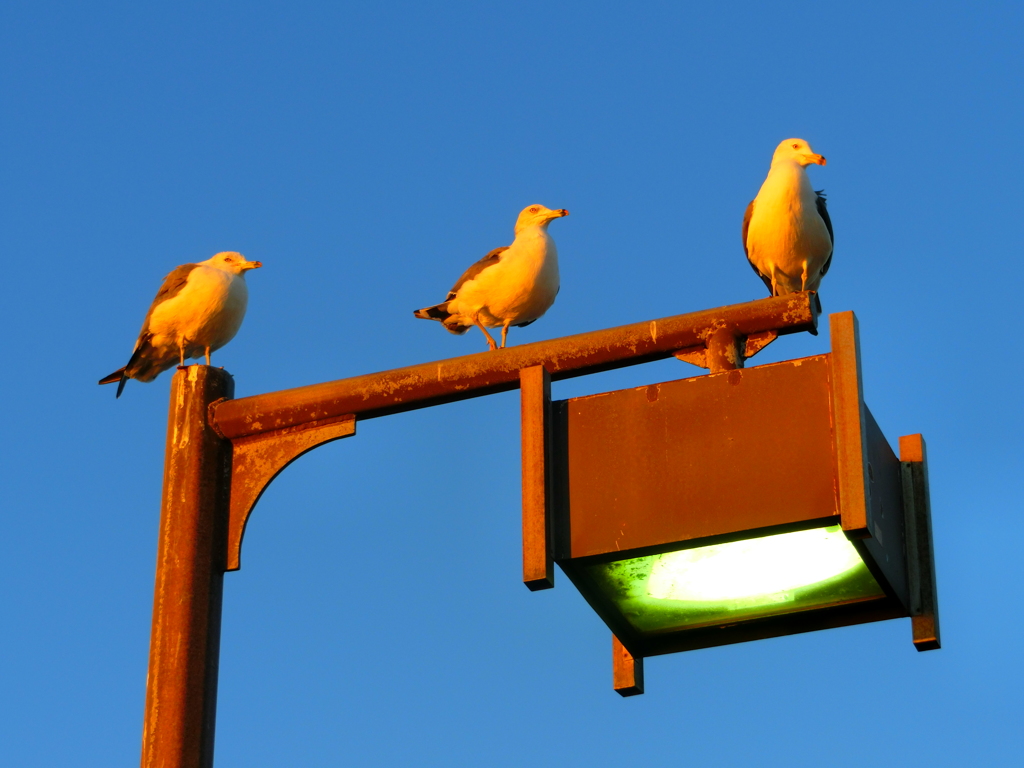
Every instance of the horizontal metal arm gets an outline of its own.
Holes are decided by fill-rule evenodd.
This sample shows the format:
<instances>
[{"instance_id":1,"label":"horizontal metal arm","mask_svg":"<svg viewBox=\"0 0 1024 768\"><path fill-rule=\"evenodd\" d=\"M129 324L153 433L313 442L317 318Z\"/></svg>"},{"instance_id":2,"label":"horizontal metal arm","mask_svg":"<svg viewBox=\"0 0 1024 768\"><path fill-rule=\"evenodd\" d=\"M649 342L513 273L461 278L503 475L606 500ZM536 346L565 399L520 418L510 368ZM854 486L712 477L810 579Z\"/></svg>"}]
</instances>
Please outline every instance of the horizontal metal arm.
<instances>
[{"instance_id":1,"label":"horizontal metal arm","mask_svg":"<svg viewBox=\"0 0 1024 768\"><path fill-rule=\"evenodd\" d=\"M738 338L769 331L785 334L816 330L819 306L815 292L804 292L612 328L334 381L222 402L213 407L213 427L224 437L233 439L349 414L365 419L516 389L520 370L542 364L554 381L672 357L677 350L702 346L714 331L727 327Z\"/></svg>"}]
</instances>

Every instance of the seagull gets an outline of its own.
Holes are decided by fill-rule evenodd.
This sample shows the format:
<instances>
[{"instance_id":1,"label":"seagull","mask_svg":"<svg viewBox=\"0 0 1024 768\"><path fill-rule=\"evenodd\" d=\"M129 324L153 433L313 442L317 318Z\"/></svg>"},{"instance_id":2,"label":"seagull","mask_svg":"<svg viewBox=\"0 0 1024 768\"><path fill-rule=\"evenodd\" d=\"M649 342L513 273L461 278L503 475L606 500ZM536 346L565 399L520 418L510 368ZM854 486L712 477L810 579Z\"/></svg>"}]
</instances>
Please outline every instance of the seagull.
<instances>
[{"instance_id":1,"label":"seagull","mask_svg":"<svg viewBox=\"0 0 1024 768\"><path fill-rule=\"evenodd\" d=\"M261 262L248 260L237 252L221 252L204 262L180 265L166 277L146 315L132 355L127 365L99 381L100 385L118 382L117 396L119 399L128 378L149 382L176 363L183 367L186 358L197 358L204 354L208 366L211 362L211 353L227 344L238 332L245 314L248 296L244 272L262 266Z\"/></svg>"},{"instance_id":2,"label":"seagull","mask_svg":"<svg viewBox=\"0 0 1024 768\"><path fill-rule=\"evenodd\" d=\"M761 277L773 297L808 290L818 290L822 278L829 269L833 251L833 232L824 191L813 191L805 169L810 164L826 165L826 158L813 152L807 141L793 138L781 142L775 150L769 172L756 197L748 206L743 219L742 236L745 253L754 271Z\"/></svg>"},{"instance_id":3,"label":"seagull","mask_svg":"<svg viewBox=\"0 0 1024 768\"><path fill-rule=\"evenodd\" d=\"M546 229L552 220L569 215L566 209L553 210L536 204L523 209L516 222L514 242L509 246L494 249L464 272L449 292L444 302L414 312L415 318L439 320L450 333L462 335L474 324L484 333L491 350L499 348L486 327L502 327L501 348L505 348L509 326L523 327L540 318L553 304L560 287L556 245Z\"/></svg>"}]
</instances>

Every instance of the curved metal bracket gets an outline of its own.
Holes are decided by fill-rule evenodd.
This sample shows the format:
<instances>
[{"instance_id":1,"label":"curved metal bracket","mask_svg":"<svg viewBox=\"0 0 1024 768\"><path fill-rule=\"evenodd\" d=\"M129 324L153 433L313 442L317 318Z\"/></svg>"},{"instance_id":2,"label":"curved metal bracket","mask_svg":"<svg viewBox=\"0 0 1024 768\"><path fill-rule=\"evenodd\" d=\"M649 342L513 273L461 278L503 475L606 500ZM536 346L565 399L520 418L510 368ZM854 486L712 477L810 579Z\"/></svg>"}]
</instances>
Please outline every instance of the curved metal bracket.
<instances>
[{"instance_id":1,"label":"curved metal bracket","mask_svg":"<svg viewBox=\"0 0 1024 768\"><path fill-rule=\"evenodd\" d=\"M227 538L227 571L240 569L240 549L249 515L270 482L287 466L302 455L323 444L355 434L356 417L352 414L310 422L301 426L279 429L233 440L229 514Z\"/></svg>"},{"instance_id":2,"label":"curved metal bracket","mask_svg":"<svg viewBox=\"0 0 1024 768\"><path fill-rule=\"evenodd\" d=\"M774 330L765 331L745 336L734 334L722 327L707 338L704 345L677 350L674 354L676 358L699 367L713 369L742 368L745 360L751 358L779 336L779 332Z\"/></svg>"}]
</instances>

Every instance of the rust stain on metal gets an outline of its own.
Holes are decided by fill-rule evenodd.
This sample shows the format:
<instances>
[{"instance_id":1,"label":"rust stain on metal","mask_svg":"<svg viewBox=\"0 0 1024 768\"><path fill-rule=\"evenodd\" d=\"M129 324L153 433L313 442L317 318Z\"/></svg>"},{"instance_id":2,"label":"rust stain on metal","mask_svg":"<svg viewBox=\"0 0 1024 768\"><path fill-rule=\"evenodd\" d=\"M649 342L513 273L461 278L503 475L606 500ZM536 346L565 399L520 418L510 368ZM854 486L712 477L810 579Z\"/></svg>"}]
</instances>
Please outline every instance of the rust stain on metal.
<instances>
[{"instance_id":1,"label":"rust stain on metal","mask_svg":"<svg viewBox=\"0 0 1024 768\"><path fill-rule=\"evenodd\" d=\"M706 350L703 346L679 350L674 353L674 357L680 360L703 368L707 368Z\"/></svg>"},{"instance_id":2,"label":"rust stain on metal","mask_svg":"<svg viewBox=\"0 0 1024 768\"><path fill-rule=\"evenodd\" d=\"M726 326L720 326L714 330L708 338L706 343L707 347L706 358L708 367L712 373L716 373L743 367L744 363L743 357L740 351L741 337L736 331Z\"/></svg>"},{"instance_id":3,"label":"rust stain on metal","mask_svg":"<svg viewBox=\"0 0 1024 768\"><path fill-rule=\"evenodd\" d=\"M724 322L714 324L700 334L702 345L679 350L673 353L677 359L715 372L744 367L744 361L754 356L779 336L779 330L767 330L745 335L735 328Z\"/></svg>"},{"instance_id":4,"label":"rust stain on metal","mask_svg":"<svg viewBox=\"0 0 1024 768\"><path fill-rule=\"evenodd\" d=\"M746 337L743 355L748 359L752 357L771 343L778 338L778 332L773 330L756 334L752 334Z\"/></svg>"}]
</instances>

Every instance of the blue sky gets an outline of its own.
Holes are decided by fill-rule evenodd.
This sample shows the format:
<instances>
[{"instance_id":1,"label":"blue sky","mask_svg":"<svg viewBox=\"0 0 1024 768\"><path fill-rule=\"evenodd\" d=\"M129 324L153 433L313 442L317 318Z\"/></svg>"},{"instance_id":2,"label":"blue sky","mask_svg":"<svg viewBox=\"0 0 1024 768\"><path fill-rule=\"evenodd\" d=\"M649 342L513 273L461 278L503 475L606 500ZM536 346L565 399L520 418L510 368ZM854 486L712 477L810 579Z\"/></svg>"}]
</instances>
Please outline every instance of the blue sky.
<instances>
[{"instance_id":1,"label":"blue sky","mask_svg":"<svg viewBox=\"0 0 1024 768\"><path fill-rule=\"evenodd\" d=\"M234 249L266 265L250 276L250 311L238 338L215 356L244 396L484 350L478 332L455 338L410 311L437 301L467 264L510 239L517 211L534 201L573 212L550 228L559 245L563 290L547 317L509 336L518 344L762 297L740 247L738 225L780 139L802 136L830 161L809 173L827 192L836 234L835 260L821 290L825 312L857 311L861 326L866 399L888 439L922 431L929 443L944 649L916 654L906 619L648 660L646 695L623 701L610 690L609 633L561 574L556 590L532 595L520 584L518 399L515 392L363 423L357 436L316 450L278 477L254 511L239 572L226 577L217 742L217 766L679 765L814 767L1003 764L1019 751L1022 577L1020 325L1022 128L1021 5L1013 3L706 4L538 3L6 3L0 11L0 250L5 268L0 316L8 332L0 470L0 747L9 766L113 766L137 761L145 683L169 374L146 386L131 381L120 401L95 381L126 362L142 317L163 276L175 266ZM674 360L555 384L560 398L698 374ZM756 360L762 363L828 351L826 335L782 338Z\"/></svg>"}]
</instances>

